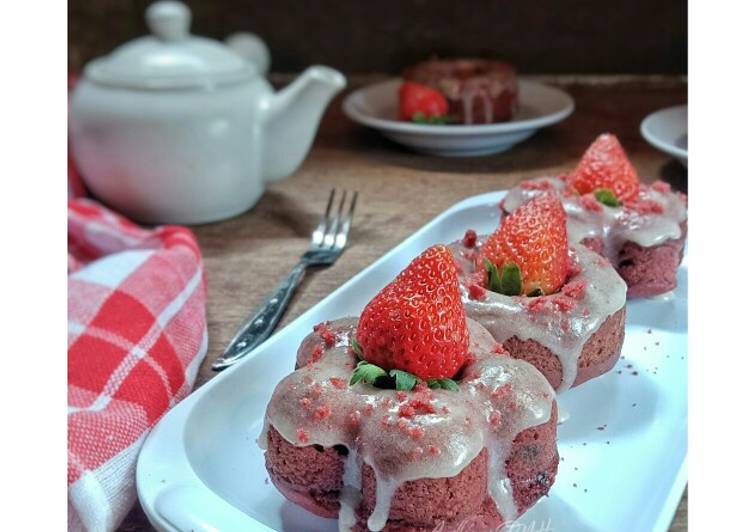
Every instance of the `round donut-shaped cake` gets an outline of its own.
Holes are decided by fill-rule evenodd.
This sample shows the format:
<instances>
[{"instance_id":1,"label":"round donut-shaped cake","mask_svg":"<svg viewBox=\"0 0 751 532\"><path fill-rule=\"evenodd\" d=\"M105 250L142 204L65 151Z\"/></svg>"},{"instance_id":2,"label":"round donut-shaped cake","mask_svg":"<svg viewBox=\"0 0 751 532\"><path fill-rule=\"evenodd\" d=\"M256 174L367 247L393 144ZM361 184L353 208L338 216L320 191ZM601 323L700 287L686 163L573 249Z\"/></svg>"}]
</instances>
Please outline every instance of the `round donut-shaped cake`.
<instances>
[{"instance_id":1,"label":"round donut-shaped cake","mask_svg":"<svg viewBox=\"0 0 751 532\"><path fill-rule=\"evenodd\" d=\"M626 284L605 258L581 245L572 245L569 250L570 274L565 284L557 293L535 297L504 295L479 287L478 279L477 262L484 238L480 238L470 249L462 241L449 245L456 260L467 317L480 323L510 352L511 356L532 363L559 393L611 370L619 358L625 334Z\"/></svg>"},{"instance_id":2,"label":"round donut-shaped cake","mask_svg":"<svg viewBox=\"0 0 751 532\"><path fill-rule=\"evenodd\" d=\"M578 242L607 258L627 284L627 298L648 297L668 292L677 286L677 271L682 259L687 232L686 196L672 190L667 183L657 182L651 185L640 184L636 201L626 205L608 206L597 201L591 194L579 195L572 190L563 176L557 177L542 177L524 181L509 191L501 205L503 212L508 215L540 194L553 193L559 197L566 213L569 242Z\"/></svg>"},{"instance_id":3,"label":"round donut-shaped cake","mask_svg":"<svg viewBox=\"0 0 751 532\"><path fill-rule=\"evenodd\" d=\"M518 108L518 86L515 68L510 64L500 61L480 59L455 59L449 60L431 59L405 69L403 73L403 79L432 87L442 93L447 99L449 106L449 116L452 121L464 124L485 124L509 121Z\"/></svg>"},{"instance_id":4,"label":"round donut-shaped cake","mask_svg":"<svg viewBox=\"0 0 751 532\"><path fill-rule=\"evenodd\" d=\"M349 346L357 328L357 319L346 318L318 326L302 343L297 355L297 369L278 384L267 408L264 430L258 442L265 450L266 466L273 484L291 501L320 516L340 519L340 530L432 530L442 525L447 529L480 530L496 529L517 517L548 492L555 478L559 459L556 444L557 411L552 387L531 364L512 358L479 323L467 319L470 342L468 361L458 377L458 390L430 389L422 383L409 392L377 388L364 382L348 385L357 359Z\"/></svg>"}]
</instances>

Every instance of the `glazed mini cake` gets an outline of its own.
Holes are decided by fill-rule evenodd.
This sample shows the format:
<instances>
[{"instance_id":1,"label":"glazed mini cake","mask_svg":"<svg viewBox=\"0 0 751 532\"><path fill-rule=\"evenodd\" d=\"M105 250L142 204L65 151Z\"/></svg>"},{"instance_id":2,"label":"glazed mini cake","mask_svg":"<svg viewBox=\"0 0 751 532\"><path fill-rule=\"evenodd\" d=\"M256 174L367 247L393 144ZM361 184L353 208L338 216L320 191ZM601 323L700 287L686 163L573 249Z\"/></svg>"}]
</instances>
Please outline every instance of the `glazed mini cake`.
<instances>
[{"instance_id":1,"label":"glazed mini cake","mask_svg":"<svg viewBox=\"0 0 751 532\"><path fill-rule=\"evenodd\" d=\"M479 323L465 317L453 260L445 245L428 249L368 304L360 318L346 318L319 325L300 345L295 371L278 384L267 408L264 430L259 442L265 450L266 467L273 483L287 499L318 515L338 519L340 530L426 531L435 529L494 530L523 513L550 489L557 472L556 422L557 414L553 388L530 363L512 358Z\"/></svg>"},{"instance_id":2,"label":"glazed mini cake","mask_svg":"<svg viewBox=\"0 0 751 532\"><path fill-rule=\"evenodd\" d=\"M587 151L578 166L570 176L544 177L525 181L508 192L501 205L504 212L511 213L534 197L546 192L559 196L567 215L569 241L580 243L601 254L610 261L627 284L629 298L653 296L675 289L677 282L677 270L681 261L687 232L687 208L685 195L671 190L670 185L659 181L651 185L642 184L615 136L605 134L599 137Z\"/></svg>"},{"instance_id":3,"label":"glazed mini cake","mask_svg":"<svg viewBox=\"0 0 751 532\"><path fill-rule=\"evenodd\" d=\"M559 200L550 193L537 197L503 219L498 229L490 237L479 237L470 229L463 240L450 245L456 261L467 317L477 321L515 357L533 364L559 393L605 373L613 367L619 358L625 334L626 285L604 257L578 244L569 247L566 232L565 214ZM517 276L515 288L493 286L489 271L491 263L498 282Z\"/></svg>"},{"instance_id":4,"label":"glazed mini cake","mask_svg":"<svg viewBox=\"0 0 751 532\"><path fill-rule=\"evenodd\" d=\"M511 119L518 106L518 92L516 72L512 65L499 61L476 59L457 59L449 60L431 59L405 69L402 77L406 80L429 86L441 92L448 101L450 118L454 122L465 124L484 124L507 121Z\"/></svg>"}]
</instances>

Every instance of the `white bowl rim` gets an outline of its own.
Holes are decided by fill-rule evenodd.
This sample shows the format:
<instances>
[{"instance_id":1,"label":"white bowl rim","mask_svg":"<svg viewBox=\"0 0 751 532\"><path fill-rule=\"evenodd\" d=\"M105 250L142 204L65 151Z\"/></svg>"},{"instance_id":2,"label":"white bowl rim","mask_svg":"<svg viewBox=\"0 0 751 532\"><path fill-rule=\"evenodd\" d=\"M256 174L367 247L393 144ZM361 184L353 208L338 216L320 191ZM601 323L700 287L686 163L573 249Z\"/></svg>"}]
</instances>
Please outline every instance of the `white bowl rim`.
<instances>
[{"instance_id":1,"label":"white bowl rim","mask_svg":"<svg viewBox=\"0 0 751 532\"><path fill-rule=\"evenodd\" d=\"M645 140L656 148L665 152L675 157L680 158L688 159L688 150L679 147L655 135L650 129L656 121L668 114L682 112L687 112L688 106L684 104L661 109L650 114L642 120L640 127L641 133Z\"/></svg>"}]
</instances>

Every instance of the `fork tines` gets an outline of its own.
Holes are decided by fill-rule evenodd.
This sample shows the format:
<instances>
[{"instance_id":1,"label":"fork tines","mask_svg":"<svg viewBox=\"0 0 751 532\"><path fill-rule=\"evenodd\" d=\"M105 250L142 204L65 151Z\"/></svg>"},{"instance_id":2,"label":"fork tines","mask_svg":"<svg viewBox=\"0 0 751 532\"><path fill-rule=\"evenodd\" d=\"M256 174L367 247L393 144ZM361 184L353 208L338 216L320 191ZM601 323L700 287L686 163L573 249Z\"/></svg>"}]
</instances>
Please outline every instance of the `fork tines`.
<instances>
[{"instance_id":1,"label":"fork tines","mask_svg":"<svg viewBox=\"0 0 751 532\"><path fill-rule=\"evenodd\" d=\"M337 190L332 188L328 201L326 210L317 227L312 236L311 242L312 246L340 250L346 245L347 239L356 205L358 195L358 191L350 192L345 190L341 193L341 197L336 202Z\"/></svg>"}]
</instances>

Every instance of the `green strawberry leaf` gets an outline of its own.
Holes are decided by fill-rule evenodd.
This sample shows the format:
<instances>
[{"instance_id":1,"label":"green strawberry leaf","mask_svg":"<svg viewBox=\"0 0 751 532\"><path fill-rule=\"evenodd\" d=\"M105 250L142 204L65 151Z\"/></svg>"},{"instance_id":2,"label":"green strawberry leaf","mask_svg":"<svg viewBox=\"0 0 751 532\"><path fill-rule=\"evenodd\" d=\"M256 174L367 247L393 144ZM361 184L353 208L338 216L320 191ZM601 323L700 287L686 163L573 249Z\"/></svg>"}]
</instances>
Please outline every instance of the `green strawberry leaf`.
<instances>
[{"instance_id":1,"label":"green strawberry leaf","mask_svg":"<svg viewBox=\"0 0 751 532\"><path fill-rule=\"evenodd\" d=\"M503 266L503 271L500 280L500 288L499 292L502 294L512 296L521 294L522 286L522 278L519 266L513 262L506 262Z\"/></svg>"},{"instance_id":2,"label":"green strawberry leaf","mask_svg":"<svg viewBox=\"0 0 751 532\"><path fill-rule=\"evenodd\" d=\"M351 386L361 381L373 385L378 377L386 377L387 373L380 367L365 361L360 361L355 368L348 384Z\"/></svg>"},{"instance_id":3,"label":"green strawberry leaf","mask_svg":"<svg viewBox=\"0 0 751 532\"><path fill-rule=\"evenodd\" d=\"M544 292L539 287L537 288L536 288L527 294L528 297L538 297L544 295Z\"/></svg>"},{"instance_id":4,"label":"green strawberry leaf","mask_svg":"<svg viewBox=\"0 0 751 532\"><path fill-rule=\"evenodd\" d=\"M428 124L435 125L446 124L449 120L449 116L436 115L428 117L423 113L418 111L412 115L412 121L419 124Z\"/></svg>"},{"instance_id":5,"label":"green strawberry leaf","mask_svg":"<svg viewBox=\"0 0 751 532\"><path fill-rule=\"evenodd\" d=\"M598 201L603 204L610 207L617 207L621 204L614 192L608 188L600 188L595 190L593 194L595 198Z\"/></svg>"},{"instance_id":6,"label":"green strawberry leaf","mask_svg":"<svg viewBox=\"0 0 751 532\"><path fill-rule=\"evenodd\" d=\"M390 376L394 378L395 384L395 389L401 391L410 391L414 388L418 381L417 377L410 373L398 369L394 369L389 372Z\"/></svg>"},{"instance_id":7,"label":"green strawberry leaf","mask_svg":"<svg viewBox=\"0 0 751 532\"><path fill-rule=\"evenodd\" d=\"M494 292L500 293L502 288L501 279L498 272L496 265L492 263L489 259L483 257L483 263L487 272L489 277L488 284L488 289Z\"/></svg>"},{"instance_id":8,"label":"green strawberry leaf","mask_svg":"<svg viewBox=\"0 0 751 532\"><path fill-rule=\"evenodd\" d=\"M428 387L432 389L443 389L453 391L458 391L459 388L456 382L451 379L445 378L443 379L428 379L427 382Z\"/></svg>"},{"instance_id":9,"label":"green strawberry leaf","mask_svg":"<svg viewBox=\"0 0 751 532\"><path fill-rule=\"evenodd\" d=\"M363 352L361 347L355 336L351 336L351 347L356 356L357 356L358 360L363 360Z\"/></svg>"}]
</instances>

